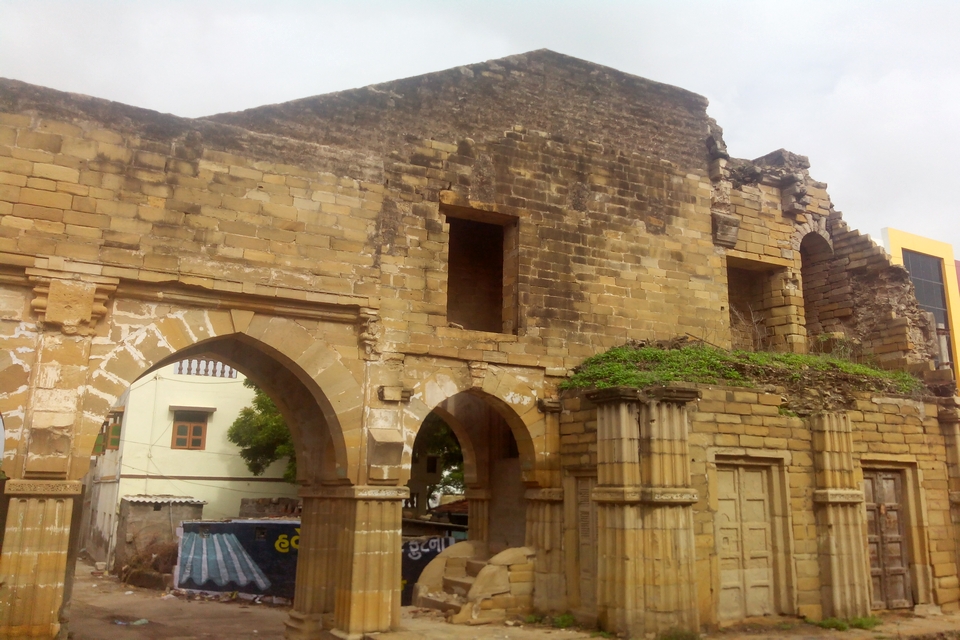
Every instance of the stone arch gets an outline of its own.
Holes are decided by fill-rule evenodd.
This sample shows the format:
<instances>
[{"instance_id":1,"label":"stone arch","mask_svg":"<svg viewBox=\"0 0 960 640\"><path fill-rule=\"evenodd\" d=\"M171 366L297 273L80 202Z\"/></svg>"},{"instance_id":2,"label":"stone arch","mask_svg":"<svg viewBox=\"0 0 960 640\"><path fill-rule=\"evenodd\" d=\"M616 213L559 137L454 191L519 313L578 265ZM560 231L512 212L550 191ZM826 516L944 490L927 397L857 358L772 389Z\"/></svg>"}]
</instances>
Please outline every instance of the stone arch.
<instances>
[{"instance_id":1,"label":"stone arch","mask_svg":"<svg viewBox=\"0 0 960 640\"><path fill-rule=\"evenodd\" d=\"M358 483L359 448L346 443L360 438L363 394L360 385L335 350L292 319L241 312L177 308L158 320L130 332L105 353L91 356L91 366L81 402L82 423L76 446L80 451L77 460L89 455L103 419L115 401L131 383L148 371L189 356L209 353L242 370L272 396L288 422L299 455L305 456L300 481L306 484L332 481Z\"/></svg>"},{"instance_id":2,"label":"stone arch","mask_svg":"<svg viewBox=\"0 0 960 640\"><path fill-rule=\"evenodd\" d=\"M538 393L534 388L502 368L490 366L485 372L481 382L468 375L455 379L449 370L439 370L414 384L412 394L403 416L403 426L406 442L403 465L408 470L413 443L424 420L430 412L439 407L458 394L465 393L481 398L495 410L507 423L516 441L520 454L523 479L529 487L550 486L547 466L550 456L545 418L537 406ZM406 482L408 478L402 478L401 483ZM465 451L465 476L466 472L466 455ZM460 439L460 433L454 432Z\"/></svg>"},{"instance_id":3,"label":"stone arch","mask_svg":"<svg viewBox=\"0 0 960 640\"><path fill-rule=\"evenodd\" d=\"M791 246L794 251L800 251L801 245L806 238L811 234L816 234L826 242L832 253L833 247L833 243L832 238L827 228L827 220L826 216L821 216L809 215L806 222L795 224L794 228L794 232L791 238Z\"/></svg>"}]
</instances>

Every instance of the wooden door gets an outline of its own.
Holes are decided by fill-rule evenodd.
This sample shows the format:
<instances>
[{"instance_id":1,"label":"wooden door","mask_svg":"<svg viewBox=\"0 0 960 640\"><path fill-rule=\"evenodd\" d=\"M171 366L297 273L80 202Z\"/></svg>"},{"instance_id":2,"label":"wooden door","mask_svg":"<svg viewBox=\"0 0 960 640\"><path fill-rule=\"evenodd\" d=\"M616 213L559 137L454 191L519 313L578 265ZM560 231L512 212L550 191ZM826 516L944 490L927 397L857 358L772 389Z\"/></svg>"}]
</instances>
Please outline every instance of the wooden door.
<instances>
[{"instance_id":1,"label":"wooden door","mask_svg":"<svg viewBox=\"0 0 960 640\"><path fill-rule=\"evenodd\" d=\"M716 526L720 573L720 591L718 616L721 621L739 620L748 617L774 614L772 545L770 515L770 466L739 466L718 466L718 509Z\"/></svg>"},{"instance_id":2,"label":"wooden door","mask_svg":"<svg viewBox=\"0 0 960 640\"><path fill-rule=\"evenodd\" d=\"M864 491L867 515L868 541L872 585L873 609L910 608L913 604L910 586L908 551L906 542L903 503L902 473L897 471L864 470Z\"/></svg>"},{"instance_id":3,"label":"wooden door","mask_svg":"<svg viewBox=\"0 0 960 640\"><path fill-rule=\"evenodd\" d=\"M597 519L596 506L591 497L592 491L596 483L596 477L582 476L576 478L577 514L577 520L579 544L579 574L581 605L581 609L587 611L596 611L597 539Z\"/></svg>"}]
</instances>

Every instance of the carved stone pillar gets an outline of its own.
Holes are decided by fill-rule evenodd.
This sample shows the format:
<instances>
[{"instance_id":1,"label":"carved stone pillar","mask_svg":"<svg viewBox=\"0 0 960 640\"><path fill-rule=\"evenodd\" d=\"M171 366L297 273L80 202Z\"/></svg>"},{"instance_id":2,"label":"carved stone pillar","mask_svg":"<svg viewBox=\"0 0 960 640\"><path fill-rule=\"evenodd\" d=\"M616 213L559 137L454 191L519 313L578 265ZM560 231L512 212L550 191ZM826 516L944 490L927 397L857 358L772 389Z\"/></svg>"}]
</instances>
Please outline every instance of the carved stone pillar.
<instances>
[{"instance_id":1,"label":"carved stone pillar","mask_svg":"<svg viewBox=\"0 0 960 640\"><path fill-rule=\"evenodd\" d=\"M637 389L615 388L600 390L587 395L597 406L597 483L592 496L597 503L597 610L599 624L604 630L615 633L632 634L642 613L643 605L642 565L644 561L639 500L640 484L639 461L639 423L641 395Z\"/></svg>"},{"instance_id":2,"label":"carved stone pillar","mask_svg":"<svg viewBox=\"0 0 960 640\"><path fill-rule=\"evenodd\" d=\"M699 398L699 391L692 388L661 387L647 390L650 401L642 413L640 446L641 456L641 512L643 521L645 606L643 632L659 635L674 629L699 633L699 612L697 601L695 544L692 506L697 502L697 491L691 487L689 460L687 403Z\"/></svg>"},{"instance_id":3,"label":"carved stone pillar","mask_svg":"<svg viewBox=\"0 0 960 640\"><path fill-rule=\"evenodd\" d=\"M23 429L13 461L6 468L11 477L4 491L11 496L0 558L0 638L15 637L55 638L60 632L73 505L83 489L78 479L86 473L95 432L89 426L99 429L100 419L84 419L81 394L87 375L91 341L97 320L106 313L105 301L116 286L116 279L53 270L27 268L26 273L33 286L31 305L39 332L26 402L22 409ZM63 267L63 260L48 259L55 266Z\"/></svg>"},{"instance_id":4,"label":"carved stone pillar","mask_svg":"<svg viewBox=\"0 0 960 640\"><path fill-rule=\"evenodd\" d=\"M489 541L489 509L490 495L488 490L477 488L469 488L465 491L465 495L468 501L468 520L469 524L468 533L468 539L488 543Z\"/></svg>"},{"instance_id":5,"label":"carved stone pillar","mask_svg":"<svg viewBox=\"0 0 960 640\"><path fill-rule=\"evenodd\" d=\"M951 520L955 540L960 542L960 412L958 408L960 397L942 400L938 412L938 420L941 431L944 435L947 458L948 483ZM958 570L960 570L960 555L957 559Z\"/></svg>"},{"instance_id":6,"label":"carved stone pillar","mask_svg":"<svg viewBox=\"0 0 960 640\"><path fill-rule=\"evenodd\" d=\"M7 480L5 492L10 496L2 554L0 554L0 638L32 637L37 638L56 638L60 632L60 615L65 583L67 557L74 498L79 496L82 488L80 481Z\"/></svg>"},{"instance_id":7,"label":"carved stone pillar","mask_svg":"<svg viewBox=\"0 0 960 640\"><path fill-rule=\"evenodd\" d=\"M637 636L676 630L699 631L699 621L696 600L694 536L692 506L697 500L696 491L690 487L686 403L698 397L696 389L670 388L651 389L646 396L634 389L618 388L593 392L589 397L598 407L598 483L592 498L598 503L598 615L602 627L607 631Z\"/></svg>"},{"instance_id":8,"label":"carved stone pillar","mask_svg":"<svg viewBox=\"0 0 960 640\"><path fill-rule=\"evenodd\" d=\"M312 489L301 491L304 503L294 608L287 622L286 638L316 638L324 628L340 638L360 638L367 633L387 631L398 626L400 613L401 559L401 518L402 502L408 495L407 488L361 486Z\"/></svg>"},{"instance_id":9,"label":"carved stone pillar","mask_svg":"<svg viewBox=\"0 0 960 640\"><path fill-rule=\"evenodd\" d=\"M301 495L302 503L300 535L294 601L290 616L286 623L288 638L305 638L316 637L321 629L332 627L333 619L335 586L331 577L338 575L337 562L342 558L336 551L337 532L342 525L339 517L343 514L335 507L342 506L344 501L326 499L312 495Z\"/></svg>"},{"instance_id":10,"label":"carved stone pillar","mask_svg":"<svg viewBox=\"0 0 960 640\"><path fill-rule=\"evenodd\" d=\"M563 490L559 488L527 489L525 496L527 504L526 517L526 536L525 545L536 550L535 562L533 604L534 610L547 613L567 612L566 586L563 551Z\"/></svg>"},{"instance_id":11,"label":"carved stone pillar","mask_svg":"<svg viewBox=\"0 0 960 640\"><path fill-rule=\"evenodd\" d=\"M847 618L870 615L870 573L866 555L863 510L864 495L856 480L853 456L852 434L849 418L845 412L820 413L809 420L812 428L817 488L814 493L821 581L821 603L824 617Z\"/></svg>"}]
</instances>

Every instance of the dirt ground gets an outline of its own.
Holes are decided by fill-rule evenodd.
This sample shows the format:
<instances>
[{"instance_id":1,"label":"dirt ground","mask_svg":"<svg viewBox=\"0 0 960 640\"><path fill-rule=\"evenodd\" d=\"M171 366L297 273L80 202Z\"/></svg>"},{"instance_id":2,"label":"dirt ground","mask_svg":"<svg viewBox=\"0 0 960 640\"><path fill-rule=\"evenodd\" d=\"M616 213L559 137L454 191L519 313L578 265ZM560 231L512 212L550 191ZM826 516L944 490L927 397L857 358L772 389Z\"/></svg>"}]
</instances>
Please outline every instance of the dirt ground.
<instances>
[{"instance_id":1,"label":"dirt ground","mask_svg":"<svg viewBox=\"0 0 960 640\"><path fill-rule=\"evenodd\" d=\"M120 584L115 577L94 575L91 564L81 561L77 565L69 627L71 639L78 640L282 640L287 607L237 601L227 602L199 599L189 600L155 591ZM869 631L852 629L848 631L825 630L794 618L767 618L702 636L706 639L727 640L750 638L754 640L828 640L882 640L896 638L935 639L960 637L960 615L937 615L891 614L882 615L883 624ZM437 614L405 606L402 613L401 631L370 635L371 640L442 640L450 638L469 640L577 640L601 636L596 630L559 629L511 620L512 625L455 626L448 624Z\"/></svg>"}]
</instances>

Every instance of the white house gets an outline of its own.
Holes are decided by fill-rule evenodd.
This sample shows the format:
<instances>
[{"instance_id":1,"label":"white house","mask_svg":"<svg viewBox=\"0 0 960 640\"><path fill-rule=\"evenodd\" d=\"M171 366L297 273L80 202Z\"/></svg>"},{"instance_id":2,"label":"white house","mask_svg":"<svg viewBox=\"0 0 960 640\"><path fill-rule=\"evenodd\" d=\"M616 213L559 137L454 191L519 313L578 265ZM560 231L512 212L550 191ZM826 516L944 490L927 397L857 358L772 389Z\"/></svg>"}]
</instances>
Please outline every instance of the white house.
<instances>
[{"instance_id":1,"label":"white house","mask_svg":"<svg viewBox=\"0 0 960 640\"><path fill-rule=\"evenodd\" d=\"M243 385L244 376L222 363L205 359L188 359L160 369L137 380L121 398L103 428L87 483L87 504L82 525L82 545L95 560L112 563L116 541L117 516L121 497L134 495L188 497L204 501L203 516L208 519L238 517L241 498L297 497L297 487L282 480L286 460L275 462L260 476L252 476L239 454L239 448L227 440L227 431L242 409L252 403L254 392Z\"/></svg>"}]
</instances>

